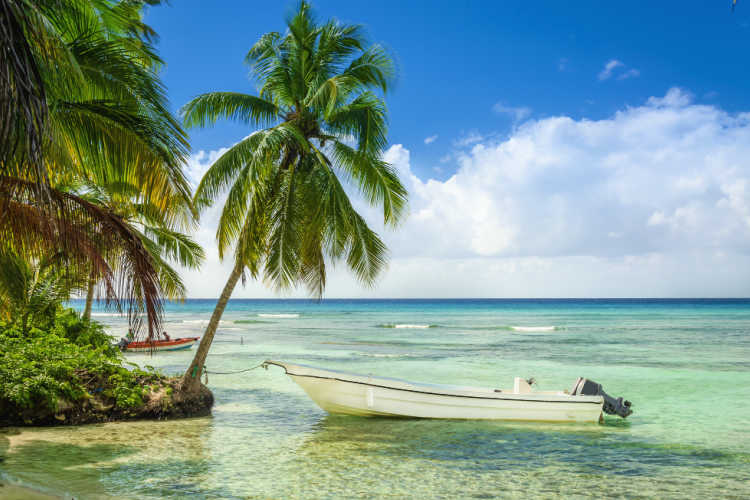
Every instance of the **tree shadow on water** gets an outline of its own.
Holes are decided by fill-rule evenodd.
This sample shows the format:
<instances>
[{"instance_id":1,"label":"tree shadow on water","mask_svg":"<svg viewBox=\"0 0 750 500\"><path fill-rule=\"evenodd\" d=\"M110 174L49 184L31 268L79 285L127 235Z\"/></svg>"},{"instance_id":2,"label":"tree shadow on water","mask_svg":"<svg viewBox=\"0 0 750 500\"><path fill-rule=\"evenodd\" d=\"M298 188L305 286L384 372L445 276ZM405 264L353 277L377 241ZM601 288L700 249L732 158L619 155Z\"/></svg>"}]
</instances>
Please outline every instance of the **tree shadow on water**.
<instances>
[{"instance_id":1,"label":"tree shadow on water","mask_svg":"<svg viewBox=\"0 0 750 500\"><path fill-rule=\"evenodd\" d=\"M214 392L216 400L216 406L213 412L213 418L218 425L225 428L266 427L281 433L296 433L309 429L324 413L305 396L271 390L264 388L236 389L217 388ZM255 411L249 410L236 411L231 408L233 404L249 405L255 408Z\"/></svg>"},{"instance_id":2,"label":"tree shadow on water","mask_svg":"<svg viewBox=\"0 0 750 500\"><path fill-rule=\"evenodd\" d=\"M221 498L233 498L221 486L204 480L215 471L209 443L212 429L211 420L204 418L157 422L143 421L85 426L78 428L40 429L29 430L32 434L10 446L10 438L0 433L0 449L6 459L0 465L0 470L13 477L46 486L54 491L71 491L86 497L96 498L106 495L122 498L162 497Z\"/></svg>"}]
</instances>

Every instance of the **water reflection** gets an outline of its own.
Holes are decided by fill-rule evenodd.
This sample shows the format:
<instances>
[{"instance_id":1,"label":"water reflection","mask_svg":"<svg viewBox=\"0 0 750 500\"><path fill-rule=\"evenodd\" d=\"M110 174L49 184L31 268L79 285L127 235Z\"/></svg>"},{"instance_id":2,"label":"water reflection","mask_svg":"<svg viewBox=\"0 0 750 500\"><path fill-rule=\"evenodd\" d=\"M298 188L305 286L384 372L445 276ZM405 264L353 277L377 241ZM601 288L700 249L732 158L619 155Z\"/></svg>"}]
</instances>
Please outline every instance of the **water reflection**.
<instances>
[{"instance_id":1,"label":"water reflection","mask_svg":"<svg viewBox=\"0 0 750 500\"><path fill-rule=\"evenodd\" d=\"M210 439L212 423L210 417L175 421L145 421L91 425L66 428L53 428L11 429L0 435L0 449L5 459L0 469L16 479L42 485L56 492L84 492L92 496L130 496L144 486L149 491L154 483L180 488L184 488L186 473L197 478L211 461Z\"/></svg>"},{"instance_id":2,"label":"water reflection","mask_svg":"<svg viewBox=\"0 0 750 500\"><path fill-rule=\"evenodd\" d=\"M721 467L733 462L742 463L746 454L735 454L688 446L662 446L646 445L632 439L625 423L613 425L512 423L485 421L464 421L389 419L336 416L328 415L319 421L298 451L305 456L313 456L317 459L326 455L340 456L343 451L385 456L393 460L426 459L450 469L495 470L529 469L568 464L573 465L581 472L632 475L656 476L661 473L657 467L682 466L693 467Z\"/></svg>"}]
</instances>

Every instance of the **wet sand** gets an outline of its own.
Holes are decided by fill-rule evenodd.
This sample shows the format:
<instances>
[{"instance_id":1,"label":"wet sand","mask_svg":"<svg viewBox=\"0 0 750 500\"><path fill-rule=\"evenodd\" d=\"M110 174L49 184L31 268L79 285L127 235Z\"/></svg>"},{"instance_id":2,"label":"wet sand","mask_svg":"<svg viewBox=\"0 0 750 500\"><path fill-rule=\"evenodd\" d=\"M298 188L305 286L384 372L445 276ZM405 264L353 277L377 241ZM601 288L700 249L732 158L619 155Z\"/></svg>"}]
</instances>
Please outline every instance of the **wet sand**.
<instances>
[{"instance_id":1,"label":"wet sand","mask_svg":"<svg viewBox=\"0 0 750 500\"><path fill-rule=\"evenodd\" d=\"M4 500L43 500L60 499L63 497L58 497L42 493L29 488L5 482L0 482L0 497Z\"/></svg>"}]
</instances>

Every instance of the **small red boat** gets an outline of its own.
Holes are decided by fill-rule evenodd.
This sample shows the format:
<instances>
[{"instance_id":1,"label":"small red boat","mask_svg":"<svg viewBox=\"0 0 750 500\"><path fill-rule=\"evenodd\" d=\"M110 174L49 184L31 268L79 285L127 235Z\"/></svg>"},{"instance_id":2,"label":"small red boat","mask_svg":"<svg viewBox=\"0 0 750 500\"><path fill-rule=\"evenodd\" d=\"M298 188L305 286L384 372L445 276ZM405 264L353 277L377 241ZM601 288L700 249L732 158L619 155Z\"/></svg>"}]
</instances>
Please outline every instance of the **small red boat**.
<instances>
[{"instance_id":1,"label":"small red boat","mask_svg":"<svg viewBox=\"0 0 750 500\"><path fill-rule=\"evenodd\" d=\"M167 340L145 341L137 341L129 342L124 346L123 350L127 352L162 351L171 351L189 349L198 341L200 337L189 337L185 338L178 338Z\"/></svg>"}]
</instances>

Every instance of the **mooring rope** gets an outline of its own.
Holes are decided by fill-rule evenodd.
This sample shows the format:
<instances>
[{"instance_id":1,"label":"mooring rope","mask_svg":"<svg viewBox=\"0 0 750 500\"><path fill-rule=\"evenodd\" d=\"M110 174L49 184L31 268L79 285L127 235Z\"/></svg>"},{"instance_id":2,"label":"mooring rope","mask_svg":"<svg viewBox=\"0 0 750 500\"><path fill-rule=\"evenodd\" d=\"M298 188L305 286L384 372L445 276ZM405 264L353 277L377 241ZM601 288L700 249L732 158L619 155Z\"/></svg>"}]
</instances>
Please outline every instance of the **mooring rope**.
<instances>
[{"instance_id":1,"label":"mooring rope","mask_svg":"<svg viewBox=\"0 0 750 500\"><path fill-rule=\"evenodd\" d=\"M265 366L265 361L253 367L241 370L226 372L210 371L206 369L205 364L203 367L203 372L205 376L205 384L208 384L208 373L213 374L228 375L242 373L250 371Z\"/></svg>"}]
</instances>

